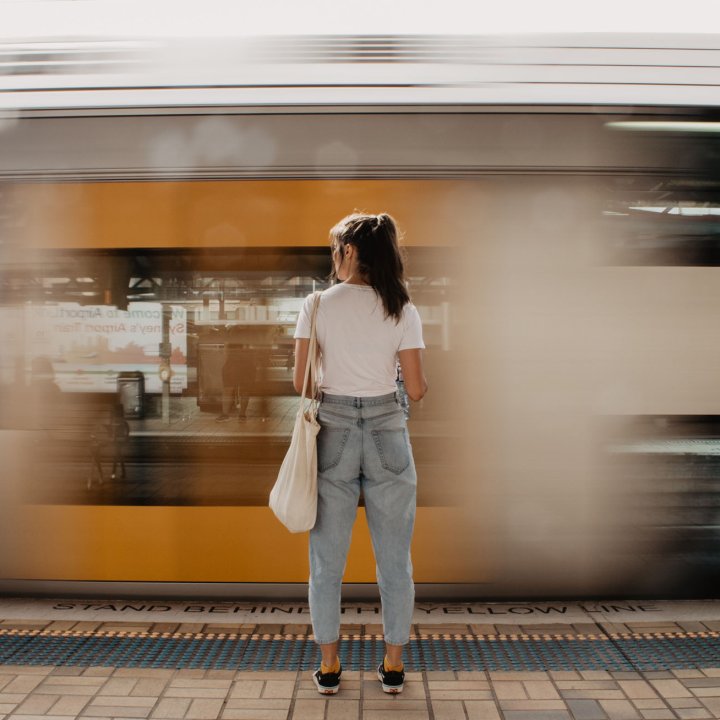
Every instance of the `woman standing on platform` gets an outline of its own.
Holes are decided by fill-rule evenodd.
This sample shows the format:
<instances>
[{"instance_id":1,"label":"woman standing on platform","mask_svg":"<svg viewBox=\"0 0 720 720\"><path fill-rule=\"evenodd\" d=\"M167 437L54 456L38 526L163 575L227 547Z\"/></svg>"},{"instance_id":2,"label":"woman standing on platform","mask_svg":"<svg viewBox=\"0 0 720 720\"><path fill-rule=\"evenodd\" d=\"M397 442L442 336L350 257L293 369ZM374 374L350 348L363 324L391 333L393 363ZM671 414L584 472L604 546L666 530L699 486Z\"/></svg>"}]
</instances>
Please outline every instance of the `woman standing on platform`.
<instances>
[{"instance_id":1,"label":"woman standing on platform","mask_svg":"<svg viewBox=\"0 0 720 720\"><path fill-rule=\"evenodd\" d=\"M342 578L361 489L375 555L382 608L386 655L377 672L385 693L401 693L404 680L402 649L408 643L414 605L414 589L410 551L416 504L416 474L404 413L397 396L396 371L399 360L407 393L412 400L420 400L427 390L422 361L423 338L420 317L406 290L396 224L389 215L350 214L330 231L334 285L321 294L316 323L321 362L318 450L318 519L310 535L310 567L309 600L314 636L322 651L322 664L313 677L319 693L336 694L342 671L338 654ZM301 393L309 343L312 295L306 299L297 324L294 387Z\"/></svg>"}]
</instances>

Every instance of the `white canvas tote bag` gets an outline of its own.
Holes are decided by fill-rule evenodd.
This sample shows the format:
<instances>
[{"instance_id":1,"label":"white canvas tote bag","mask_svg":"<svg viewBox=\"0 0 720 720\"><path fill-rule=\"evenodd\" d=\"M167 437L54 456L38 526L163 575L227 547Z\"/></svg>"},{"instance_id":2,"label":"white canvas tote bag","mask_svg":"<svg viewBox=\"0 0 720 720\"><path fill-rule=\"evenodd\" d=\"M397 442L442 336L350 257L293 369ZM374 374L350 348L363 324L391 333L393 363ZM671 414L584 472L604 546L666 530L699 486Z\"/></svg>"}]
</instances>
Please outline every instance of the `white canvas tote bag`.
<instances>
[{"instance_id":1,"label":"white canvas tote bag","mask_svg":"<svg viewBox=\"0 0 720 720\"><path fill-rule=\"evenodd\" d=\"M308 531L315 525L317 509L317 437L320 427L317 418L318 407L317 394L317 356L316 317L321 293L317 292L314 299L311 320L311 334L299 408L296 417L290 445L280 469L276 482L270 494L269 505L279 520L293 533ZM312 369L312 399L308 400L305 395Z\"/></svg>"}]
</instances>

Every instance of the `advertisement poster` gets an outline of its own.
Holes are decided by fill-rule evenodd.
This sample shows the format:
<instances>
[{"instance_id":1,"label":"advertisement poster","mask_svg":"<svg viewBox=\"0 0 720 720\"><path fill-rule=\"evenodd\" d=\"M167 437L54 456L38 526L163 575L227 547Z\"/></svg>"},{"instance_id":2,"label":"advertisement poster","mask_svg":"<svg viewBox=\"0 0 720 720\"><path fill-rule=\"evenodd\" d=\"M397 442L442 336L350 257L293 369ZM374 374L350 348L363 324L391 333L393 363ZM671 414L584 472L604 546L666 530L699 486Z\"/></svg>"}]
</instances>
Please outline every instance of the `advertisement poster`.
<instances>
[{"instance_id":1,"label":"advertisement poster","mask_svg":"<svg viewBox=\"0 0 720 720\"><path fill-rule=\"evenodd\" d=\"M26 364L29 373L34 359L45 358L51 362L56 384L63 392L117 392L117 373L127 371L141 371L145 375L145 392L156 393L163 391L159 374L159 347L162 340L162 307L160 303L130 303L126 312L113 306L83 306L72 303L60 303L55 305L28 305L25 310L26 330L25 340ZM173 305L170 326L171 354L170 362L172 373L170 384L171 392L178 393L187 387L187 329L185 308Z\"/></svg>"}]
</instances>

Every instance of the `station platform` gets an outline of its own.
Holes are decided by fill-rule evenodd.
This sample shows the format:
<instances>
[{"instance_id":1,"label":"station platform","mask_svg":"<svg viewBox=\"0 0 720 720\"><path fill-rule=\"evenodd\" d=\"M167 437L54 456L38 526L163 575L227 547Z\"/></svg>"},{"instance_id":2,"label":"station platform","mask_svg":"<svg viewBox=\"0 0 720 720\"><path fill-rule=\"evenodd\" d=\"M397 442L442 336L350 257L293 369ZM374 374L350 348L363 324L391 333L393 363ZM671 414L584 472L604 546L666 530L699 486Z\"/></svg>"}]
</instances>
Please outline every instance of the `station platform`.
<instances>
[{"instance_id":1,"label":"station platform","mask_svg":"<svg viewBox=\"0 0 720 720\"><path fill-rule=\"evenodd\" d=\"M379 606L374 603L344 603L340 654L344 670L338 695L319 696L310 676L320 662L305 603L139 600L18 598L0 597L0 719L151 718L202 720L383 720L602 720L681 718L720 718L720 602L711 600L670 602L646 601L459 603L454 601L417 604L410 642L405 654L406 683L402 694L392 696L382 693L375 671L383 656Z\"/></svg>"}]
</instances>

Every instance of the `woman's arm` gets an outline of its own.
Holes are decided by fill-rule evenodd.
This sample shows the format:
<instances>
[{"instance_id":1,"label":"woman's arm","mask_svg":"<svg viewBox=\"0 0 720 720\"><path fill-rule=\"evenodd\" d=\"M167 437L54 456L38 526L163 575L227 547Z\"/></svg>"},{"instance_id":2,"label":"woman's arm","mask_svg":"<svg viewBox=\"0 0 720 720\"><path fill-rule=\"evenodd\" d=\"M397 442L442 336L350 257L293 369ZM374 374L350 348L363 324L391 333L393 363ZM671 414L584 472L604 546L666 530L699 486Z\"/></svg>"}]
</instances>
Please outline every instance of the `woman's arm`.
<instances>
[{"instance_id":1,"label":"woman's arm","mask_svg":"<svg viewBox=\"0 0 720 720\"><path fill-rule=\"evenodd\" d=\"M295 363L293 377L293 386L299 395L302 391L305 369L309 348L310 338L297 338L295 344ZM309 380L307 397L312 397L313 378L311 371Z\"/></svg>"},{"instance_id":2,"label":"woman's arm","mask_svg":"<svg viewBox=\"0 0 720 720\"><path fill-rule=\"evenodd\" d=\"M411 400L418 401L423 398L428 389L428 385L424 373L422 357L422 350L418 347L399 351L398 356L402 371L405 389Z\"/></svg>"}]
</instances>

